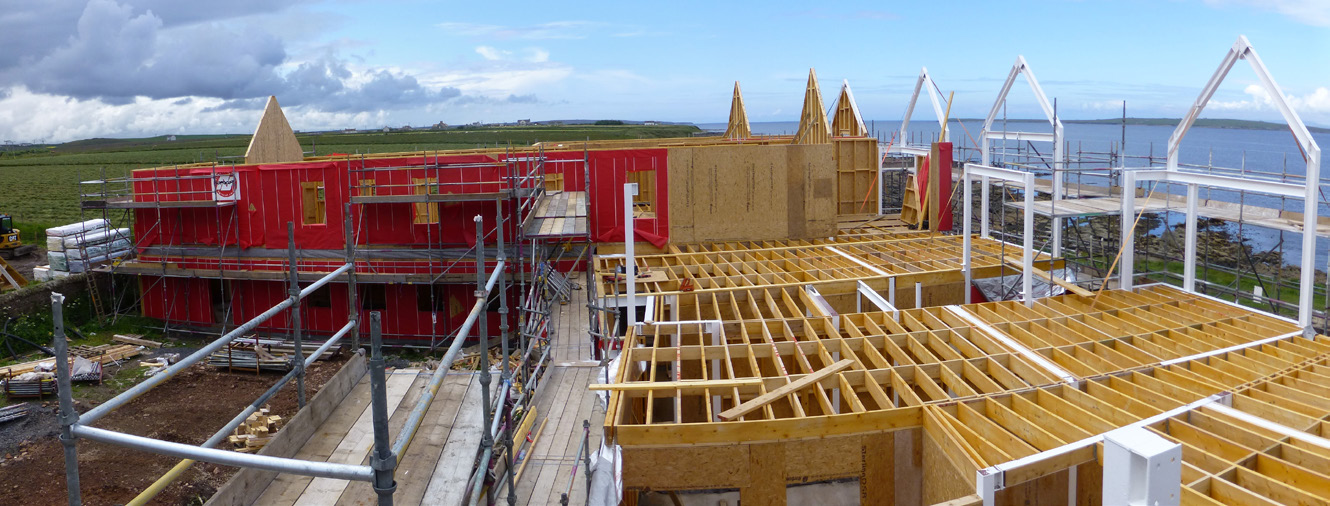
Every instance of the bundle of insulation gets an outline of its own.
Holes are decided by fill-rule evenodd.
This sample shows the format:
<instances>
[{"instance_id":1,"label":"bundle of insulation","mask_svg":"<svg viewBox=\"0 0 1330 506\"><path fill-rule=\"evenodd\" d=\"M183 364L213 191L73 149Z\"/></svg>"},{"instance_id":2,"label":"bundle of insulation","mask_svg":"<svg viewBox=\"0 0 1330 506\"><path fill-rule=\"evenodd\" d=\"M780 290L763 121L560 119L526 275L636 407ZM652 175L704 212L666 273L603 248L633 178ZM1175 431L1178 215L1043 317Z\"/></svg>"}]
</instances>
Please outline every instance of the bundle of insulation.
<instances>
[{"instance_id":1,"label":"bundle of insulation","mask_svg":"<svg viewBox=\"0 0 1330 506\"><path fill-rule=\"evenodd\" d=\"M111 229L107 220L95 219L83 222L47 229L48 260L52 271L67 272L84 272L96 266L131 254L133 247L128 228Z\"/></svg>"}]
</instances>

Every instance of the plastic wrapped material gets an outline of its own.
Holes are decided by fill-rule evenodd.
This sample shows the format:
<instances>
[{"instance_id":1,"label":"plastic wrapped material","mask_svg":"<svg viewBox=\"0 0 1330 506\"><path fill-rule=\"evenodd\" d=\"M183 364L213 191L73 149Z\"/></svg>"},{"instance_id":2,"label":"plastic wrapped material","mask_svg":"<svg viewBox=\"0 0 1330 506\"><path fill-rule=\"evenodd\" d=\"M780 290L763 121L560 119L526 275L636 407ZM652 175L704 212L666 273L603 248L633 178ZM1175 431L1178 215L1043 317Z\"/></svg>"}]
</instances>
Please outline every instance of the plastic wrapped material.
<instances>
[{"instance_id":1,"label":"plastic wrapped material","mask_svg":"<svg viewBox=\"0 0 1330 506\"><path fill-rule=\"evenodd\" d=\"M34 281L48 281L52 279L51 270L49 266L39 266L33 268L33 277Z\"/></svg>"},{"instance_id":2,"label":"plastic wrapped material","mask_svg":"<svg viewBox=\"0 0 1330 506\"><path fill-rule=\"evenodd\" d=\"M99 244L122 240L128 241L130 236L130 232L128 228L120 228L112 230L106 229L93 231L83 234L78 234L66 237L62 239L63 247L60 249L54 249L59 252L62 249L77 249L80 245ZM50 239L47 240L49 245ZM52 250L49 246L48 250Z\"/></svg>"},{"instance_id":3,"label":"plastic wrapped material","mask_svg":"<svg viewBox=\"0 0 1330 506\"><path fill-rule=\"evenodd\" d=\"M48 252L47 257L50 264L50 268L54 271L68 272L69 269L65 253L61 252Z\"/></svg>"},{"instance_id":4,"label":"plastic wrapped material","mask_svg":"<svg viewBox=\"0 0 1330 506\"><path fill-rule=\"evenodd\" d=\"M113 252L124 252L130 250L133 245L126 239L121 239L113 242L93 245L86 245L77 249L69 249L64 252L68 261L80 261L88 259L97 259L108 256Z\"/></svg>"},{"instance_id":5,"label":"plastic wrapped material","mask_svg":"<svg viewBox=\"0 0 1330 506\"><path fill-rule=\"evenodd\" d=\"M46 249L50 252L57 252L64 251L64 240L60 237L47 237Z\"/></svg>"},{"instance_id":6,"label":"plastic wrapped material","mask_svg":"<svg viewBox=\"0 0 1330 506\"><path fill-rule=\"evenodd\" d=\"M132 251L127 249L112 252L108 255L104 255L93 257L89 260L85 260L73 258L67 260L68 267L68 271L74 273L79 273L87 271L91 268L121 257L128 256Z\"/></svg>"},{"instance_id":7,"label":"plastic wrapped material","mask_svg":"<svg viewBox=\"0 0 1330 506\"><path fill-rule=\"evenodd\" d=\"M83 222L72 224L49 228L45 231L48 237L64 237L93 232L99 229L103 229L109 227L109 221L104 219L94 219Z\"/></svg>"}]
</instances>

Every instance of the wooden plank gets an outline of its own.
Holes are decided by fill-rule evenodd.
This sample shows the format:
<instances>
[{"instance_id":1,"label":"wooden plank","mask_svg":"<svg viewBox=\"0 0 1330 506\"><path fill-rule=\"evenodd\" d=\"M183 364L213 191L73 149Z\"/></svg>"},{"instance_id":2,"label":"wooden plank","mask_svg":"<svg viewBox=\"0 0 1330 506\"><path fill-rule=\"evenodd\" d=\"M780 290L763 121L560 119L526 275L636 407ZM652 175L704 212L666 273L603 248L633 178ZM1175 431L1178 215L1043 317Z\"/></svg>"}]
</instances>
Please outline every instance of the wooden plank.
<instances>
[{"instance_id":1,"label":"wooden plank","mask_svg":"<svg viewBox=\"0 0 1330 506\"><path fill-rule=\"evenodd\" d=\"M360 464L373 446L373 429L372 410L366 409L341 441L327 461L348 464ZM335 503L347 487L350 481L328 478L314 478L294 504L299 505L323 505ZM393 372L386 382L387 411L390 417L400 402L419 375L419 369L406 369Z\"/></svg>"},{"instance_id":2,"label":"wooden plank","mask_svg":"<svg viewBox=\"0 0 1330 506\"><path fill-rule=\"evenodd\" d=\"M748 386L755 386L763 383L763 378L731 378L733 379L710 380L653 381L649 382L635 382L606 384L602 383L593 383L586 386L589 391L637 391L720 388L724 388Z\"/></svg>"},{"instance_id":3,"label":"wooden plank","mask_svg":"<svg viewBox=\"0 0 1330 506\"><path fill-rule=\"evenodd\" d=\"M788 384L720 413L719 418L726 421L733 420L748 413L815 383L847 368L855 363L850 359L845 359L807 375Z\"/></svg>"},{"instance_id":4,"label":"wooden plank","mask_svg":"<svg viewBox=\"0 0 1330 506\"><path fill-rule=\"evenodd\" d=\"M143 346L150 348L160 348L164 345L159 342L143 339L139 336L133 336L117 334L113 336L113 341L129 344Z\"/></svg>"},{"instance_id":5,"label":"wooden plank","mask_svg":"<svg viewBox=\"0 0 1330 506\"><path fill-rule=\"evenodd\" d=\"M296 414L271 441L260 450L258 454L280 457L292 457L305 449L309 441L318 438L318 433L348 399L354 399L355 389L367 384L360 381L365 375L366 364L363 355L356 354L314 396L303 410ZM278 476L288 476L252 468L243 468L230 478L209 500L207 504L222 506L238 506L256 503Z\"/></svg>"},{"instance_id":6,"label":"wooden plank","mask_svg":"<svg viewBox=\"0 0 1330 506\"><path fill-rule=\"evenodd\" d=\"M302 460L327 461L345 435L362 415L367 412L370 404L370 391L368 377L364 377L336 408L332 415L320 426L315 434L301 447L294 457ZM311 481L311 477L289 474L279 474L268 486L256 502L261 504L279 506L288 506L294 504Z\"/></svg>"},{"instance_id":7,"label":"wooden plank","mask_svg":"<svg viewBox=\"0 0 1330 506\"><path fill-rule=\"evenodd\" d=\"M460 422L459 415L467 411L462 409L464 400L471 390L479 390L478 376L474 373L450 374L443 381L439 393L426 414L423 425L403 456L395 475L398 485L393 499L400 504L424 504L424 496L432 474L443 454L443 449L454 425Z\"/></svg>"},{"instance_id":8,"label":"wooden plank","mask_svg":"<svg viewBox=\"0 0 1330 506\"><path fill-rule=\"evenodd\" d=\"M482 436L481 389L477 379L474 387L469 387L465 394L463 406L456 416L451 430L432 474L427 478L429 483L425 491L421 504L457 504L461 502L475 462ZM427 479L423 476L417 479Z\"/></svg>"}]
</instances>

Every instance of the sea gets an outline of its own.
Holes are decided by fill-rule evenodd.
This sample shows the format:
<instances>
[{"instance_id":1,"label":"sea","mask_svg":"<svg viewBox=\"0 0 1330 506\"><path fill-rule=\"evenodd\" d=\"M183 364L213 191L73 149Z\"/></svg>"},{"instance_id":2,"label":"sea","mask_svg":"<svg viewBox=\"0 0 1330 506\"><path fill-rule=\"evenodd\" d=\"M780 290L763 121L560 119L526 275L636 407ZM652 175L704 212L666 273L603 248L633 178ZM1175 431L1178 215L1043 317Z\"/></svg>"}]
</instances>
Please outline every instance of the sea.
<instances>
[{"instance_id":1,"label":"sea","mask_svg":"<svg viewBox=\"0 0 1330 506\"><path fill-rule=\"evenodd\" d=\"M1235 128L1193 127L1188 130L1179 150L1179 164L1221 168L1220 172L1250 175L1278 180L1285 174L1296 177L1299 184L1306 171L1306 163L1291 131ZM1128 125L1114 124L1065 123L1064 131L1069 153L1074 160L1079 153L1102 153L1093 156L1103 160L1103 153L1120 150L1119 146L1125 146L1129 167L1144 167L1151 155L1160 166L1166 157L1168 141L1174 130L1174 126ZM1248 225L1243 226L1243 235L1256 252L1277 251L1282 243L1284 261L1295 266L1301 263L1301 234ZM1261 194L1216 190L1202 191L1199 197L1299 212L1304 209L1300 199L1283 199ZM982 120L953 120L948 123L951 141L959 146L974 148L982 127ZM911 120L906 136L913 145L937 138L940 129L936 119ZM865 122L872 134L883 142L900 142L900 120L873 120ZM1049 121L1010 120L1003 127L1003 120L997 119L991 128L996 131L1051 132ZM750 124L754 135L792 135L798 130L798 122L755 122ZM1323 161L1321 172L1321 197L1318 208L1318 216L1330 216L1330 164ZM1317 253L1314 268L1330 272L1330 238L1320 237L1317 241ZM1330 149L1330 133L1312 133L1313 138L1322 150ZM1183 222L1184 216L1180 213L1170 213L1170 219L1153 233L1161 232L1163 226L1174 226ZM698 127L710 131L725 131L726 123L701 123ZM1180 184L1156 190L1182 194L1186 191ZM1047 154L1052 150L1048 143L1033 143L1033 147ZM978 162L978 150L969 149L962 152L973 161ZM1084 178L1083 184L1098 184L1091 178ZM1084 167L1107 166L1101 163Z\"/></svg>"}]
</instances>

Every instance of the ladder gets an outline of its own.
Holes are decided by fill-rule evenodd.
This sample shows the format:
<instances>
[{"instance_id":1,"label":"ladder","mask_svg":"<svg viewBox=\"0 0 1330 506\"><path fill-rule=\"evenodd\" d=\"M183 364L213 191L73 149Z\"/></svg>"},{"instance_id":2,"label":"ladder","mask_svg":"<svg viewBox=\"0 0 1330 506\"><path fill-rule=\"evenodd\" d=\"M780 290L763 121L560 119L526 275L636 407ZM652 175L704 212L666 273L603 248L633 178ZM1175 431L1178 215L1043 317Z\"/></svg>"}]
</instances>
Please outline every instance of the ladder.
<instances>
[{"instance_id":1,"label":"ladder","mask_svg":"<svg viewBox=\"0 0 1330 506\"><path fill-rule=\"evenodd\" d=\"M0 281L4 281L0 285L0 290L19 289L28 284L28 280L7 262L2 258L0 258Z\"/></svg>"},{"instance_id":2,"label":"ladder","mask_svg":"<svg viewBox=\"0 0 1330 506\"><path fill-rule=\"evenodd\" d=\"M83 241L79 241L79 246L78 250L84 264L84 270L83 275L85 279L89 295L96 317L98 323L101 324L105 323L105 315L100 302L100 296L94 273L92 263L87 252L87 244Z\"/></svg>"}]
</instances>

